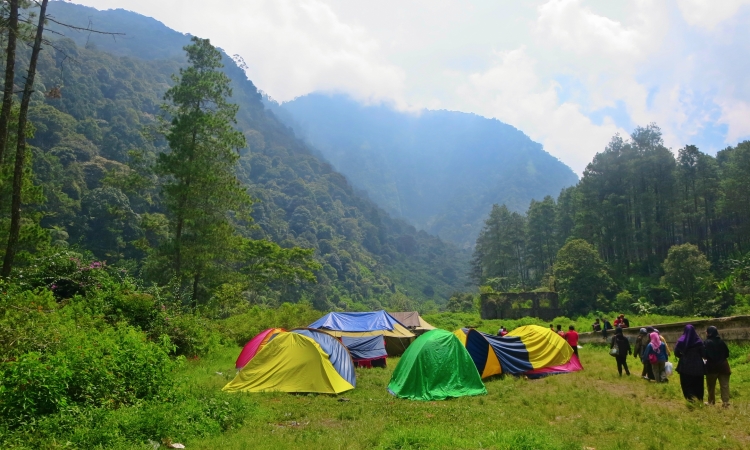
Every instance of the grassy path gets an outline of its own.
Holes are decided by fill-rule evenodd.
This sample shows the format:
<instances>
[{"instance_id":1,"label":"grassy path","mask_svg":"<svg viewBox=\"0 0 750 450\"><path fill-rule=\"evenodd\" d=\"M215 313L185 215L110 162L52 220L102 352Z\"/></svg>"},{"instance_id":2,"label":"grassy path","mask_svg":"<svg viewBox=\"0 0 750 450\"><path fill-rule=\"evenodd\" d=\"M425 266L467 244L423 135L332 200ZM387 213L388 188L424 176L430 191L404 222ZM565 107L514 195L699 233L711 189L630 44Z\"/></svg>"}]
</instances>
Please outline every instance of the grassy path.
<instances>
[{"instance_id":1,"label":"grassy path","mask_svg":"<svg viewBox=\"0 0 750 450\"><path fill-rule=\"evenodd\" d=\"M591 347L580 350L584 372L530 381L510 377L485 380L489 395L438 402L415 402L393 398L385 389L398 359L388 359L389 369L357 369L358 388L339 397L281 394L243 394L251 417L242 428L209 439L186 442L189 449L393 449L466 448L515 449L750 449L750 356L746 347L741 353L734 347L733 372L731 383L732 405L729 409L689 404L682 399L677 374L666 384L649 383L639 378L640 366L632 357L634 376L618 378L615 362L603 348ZM234 373L233 365L238 349L227 349L210 359L189 363L184 372L192 384L220 389Z\"/></svg>"}]
</instances>

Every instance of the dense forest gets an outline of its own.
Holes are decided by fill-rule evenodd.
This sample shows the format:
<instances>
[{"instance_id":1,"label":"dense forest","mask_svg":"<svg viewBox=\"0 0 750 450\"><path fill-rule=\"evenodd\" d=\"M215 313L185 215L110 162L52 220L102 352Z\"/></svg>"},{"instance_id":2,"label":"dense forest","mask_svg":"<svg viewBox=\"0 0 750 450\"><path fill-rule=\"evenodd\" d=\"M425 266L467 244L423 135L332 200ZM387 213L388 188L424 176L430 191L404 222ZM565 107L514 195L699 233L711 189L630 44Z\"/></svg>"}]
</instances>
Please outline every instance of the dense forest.
<instances>
[{"instance_id":1,"label":"dense forest","mask_svg":"<svg viewBox=\"0 0 750 450\"><path fill-rule=\"evenodd\" d=\"M70 32L53 23L53 28L79 42L50 33L53 44L39 55L35 93L28 114L35 130L30 140L36 200L29 204L38 220L37 234L24 243L25 250L67 246L90 252L98 259L130 270L150 283L168 284L169 272L164 270L159 248L170 238L168 203L163 194L164 178L152 170L169 142L160 131L164 93L175 83L172 77L187 62L178 49L190 40L150 19L120 10L103 12L59 2L50 3L50 14L58 21L85 26L89 19L108 30L137 29L142 35L122 38ZM228 275L243 270L238 264L207 270L190 294L207 303L215 292L236 291L253 303L276 305L281 302L307 300L318 308L369 309L389 306L417 308L417 301L433 309L446 302L451 292L465 287L467 254L399 220L394 220L370 201L357 195L344 177L314 155L264 108L258 91L232 59L223 54L224 73L230 78L232 94L228 101L239 106L235 121L244 138L236 163L236 175L251 198L248 218L233 223L239 236L277 243L284 249L302 248L314 251L314 278L296 283L262 283L251 286ZM163 43L156 53L148 43L153 37ZM119 48L120 56L97 49L100 42L104 48ZM28 59L28 52L19 52L19 60ZM24 74L15 75L19 84ZM170 45L180 46L167 52Z\"/></svg>"},{"instance_id":2,"label":"dense forest","mask_svg":"<svg viewBox=\"0 0 750 450\"><path fill-rule=\"evenodd\" d=\"M544 151L542 147L518 129L497 120L455 111L422 110L418 112L401 112L386 104L364 105L343 95L329 95L313 93L280 105L267 101L277 115L338 170L350 179L355 187L363 191L381 207L393 215L404 218L418 228L466 248L471 248L479 233L486 212L494 203L507 205L511 211L523 212L530 201L559 193L561 189L574 185L579 180L569 167Z\"/></svg>"},{"instance_id":3,"label":"dense forest","mask_svg":"<svg viewBox=\"0 0 750 450\"><path fill-rule=\"evenodd\" d=\"M746 302L750 227L750 141L719 151L715 157L704 153L691 144L679 149L676 155L664 145L659 127L652 124L634 129L631 137L614 136L605 150L594 157L577 185L563 190L555 201L551 196L531 202L525 214L514 213L504 205L494 205L477 240L472 265L472 277L476 282L499 290L540 288L558 290L567 295L571 312L612 309L646 311L660 308L676 313L723 314L736 304ZM579 275L588 270L588 279L575 288L570 288L571 270Z\"/></svg>"}]
</instances>

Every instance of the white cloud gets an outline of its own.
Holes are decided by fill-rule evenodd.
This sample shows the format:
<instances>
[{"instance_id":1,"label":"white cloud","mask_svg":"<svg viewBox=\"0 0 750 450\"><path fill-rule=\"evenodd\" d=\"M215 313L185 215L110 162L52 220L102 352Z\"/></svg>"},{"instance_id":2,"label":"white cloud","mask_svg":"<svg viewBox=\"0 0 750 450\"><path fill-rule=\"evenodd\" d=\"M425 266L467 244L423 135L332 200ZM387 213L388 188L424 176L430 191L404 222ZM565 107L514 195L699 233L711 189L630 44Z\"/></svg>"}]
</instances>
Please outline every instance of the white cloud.
<instances>
[{"instance_id":1,"label":"white cloud","mask_svg":"<svg viewBox=\"0 0 750 450\"><path fill-rule=\"evenodd\" d=\"M750 0L676 0L680 10L686 22L691 25L707 29L713 29L717 25L735 15L742 6L750 5Z\"/></svg>"},{"instance_id":2,"label":"white cloud","mask_svg":"<svg viewBox=\"0 0 750 450\"><path fill-rule=\"evenodd\" d=\"M635 29L626 27L621 23L604 16L595 13L583 5L581 0L551 0L538 8L539 16L537 23L537 31L542 34L547 34L548 38L555 41L559 47L577 54L590 54L626 56L638 55L641 51L640 47L643 43L643 36Z\"/></svg>"},{"instance_id":3,"label":"white cloud","mask_svg":"<svg viewBox=\"0 0 750 450\"><path fill-rule=\"evenodd\" d=\"M345 92L358 99L368 101L394 96L400 97L403 90L404 74L403 70L385 60L381 53L379 43L367 34L366 30L343 23L329 5L320 0L269 0L234 2L223 7L214 2L199 0L161 0L157 2L142 0L78 0L82 3L100 8L121 7L155 17L176 30L208 38L231 54L240 54L249 66L248 75L256 85L277 100L284 101L318 90L335 90Z\"/></svg>"},{"instance_id":4,"label":"white cloud","mask_svg":"<svg viewBox=\"0 0 750 450\"><path fill-rule=\"evenodd\" d=\"M434 0L359 2L348 0L211 0L75 0L98 8L121 7L157 18L176 30L208 38L231 54L240 53L250 66L248 74L257 86L281 102L317 90L342 91L364 101L393 100L402 109L422 107L453 109L495 117L518 127L580 173L596 152L601 151L615 132L630 132L633 126L656 122L662 129L666 144L674 149L693 142L708 152L750 137L750 78L750 53L749 0L527 0Z\"/></svg>"},{"instance_id":5,"label":"white cloud","mask_svg":"<svg viewBox=\"0 0 750 450\"><path fill-rule=\"evenodd\" d=\"M581 111L581 107L574 103L560 101L558 94L558 84L553 81L545 81L538 76L534 60L527 53L526 48L522 47L512 51L499 53L495 64L485 72L470 74L467 83L458 88L458 95L471 104L472 110L510 124L524 131L533 139L542 143L547 151L565 162L580 174L595 153L603 149L615 133L628 134L610 121L606 119L602 125L596 125Z\"/></svg>"},{"instance_id":6,"label":"white cloud","mask_svg":"<svg viewBox=\"0 0 750 450\"><path fill-rule=\"evenodd\" d=\"M719 119L719 123L726 124L728 128L727 136L725 142L729 143L736 142L743 138L747 139L750 135L750 103L734 99L723 99L718 101L721 107L721 115Z\"/></svg>"}]
</instances>

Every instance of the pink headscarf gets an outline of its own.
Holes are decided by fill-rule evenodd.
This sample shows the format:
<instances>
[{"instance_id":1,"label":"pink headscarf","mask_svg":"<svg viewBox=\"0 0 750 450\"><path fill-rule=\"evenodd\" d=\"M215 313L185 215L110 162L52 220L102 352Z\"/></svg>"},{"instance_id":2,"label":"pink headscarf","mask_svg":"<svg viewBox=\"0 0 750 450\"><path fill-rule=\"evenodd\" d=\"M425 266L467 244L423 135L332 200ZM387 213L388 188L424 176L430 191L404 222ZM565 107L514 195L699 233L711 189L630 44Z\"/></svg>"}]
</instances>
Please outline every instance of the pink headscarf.
<instances>
[{"instance_id":1,"label":"pink headscarf","mask_svg":"<svg viewBox=\"0 0 750 450\"><path fill-rule=\"evenodd\" d=\"M660 349L661 341L659 335L657 332L652 332L650 335L650 342L653 349L656 353L660 353Z\"/></svg>"}]
</instances>

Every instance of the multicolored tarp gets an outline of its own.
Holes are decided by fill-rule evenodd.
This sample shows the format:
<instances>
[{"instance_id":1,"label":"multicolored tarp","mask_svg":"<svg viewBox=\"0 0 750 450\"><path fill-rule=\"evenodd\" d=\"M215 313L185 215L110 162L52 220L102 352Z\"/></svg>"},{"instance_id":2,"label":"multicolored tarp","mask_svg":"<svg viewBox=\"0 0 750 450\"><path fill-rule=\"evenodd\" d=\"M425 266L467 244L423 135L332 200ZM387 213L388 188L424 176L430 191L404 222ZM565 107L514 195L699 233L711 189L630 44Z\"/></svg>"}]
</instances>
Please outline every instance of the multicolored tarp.
<instances>
[{"instance_id":1,"label":"multicolored tarp","mask_svg":"<svg viewBox=\"0 0 750 450\"><path fill-rule=\"evenodd\" d=\"M341 341L321 330L301 328L291 330L291 332L303 335L315 340L321 348L328 356L329 360L339 374L348 382L356 388L356 380L353 360L351 354Z\"/></svg>"},{"instance_id":2,"label":"multicolored tarp","mask_svg":"<svg viewBox=\"0 0 750 450\"><path fill-rule=\"evenodd\" d=\"M521 340L525 346L530 356L529 360L534 369L545 367L556 366L564 364L568 362L573 354L573 350L566 340L556 333L548 328L536 325L528 325L519 327L513 330L504 337L506 339L513 338L517 338Z\"/></svg>"},{"instance_id":3,"label":"multicolored tarp","mask_svg":"<svg viewBox=\"0 0 750 450\"><path fill-rule=\"evenodd\" d=\"M437 329L425 333L415 340L404 353L392 376L387 390L394 396L414 400L441 400L453 397L480 395L488 393L466 349L452 333Z\"/></svg>"},{"instance_id":4,"label":"multicolored tarp","mask_svg":"<svg viewBox=\"0 0 750 450\"><path fill-rule=\"evenodd\" d=\"M257 335L246 344L242 350L236 361L235 367L239 369L243 368L274 335L286 330L279 328L271 328L263 331Z\"/></svg>"},{"instance_id":5,"label":"multicolored tarp","mask_svg":"<svg viewBox=\"0 0 750 450\"><path fill-rule=\"evenodd\" d=\"M574 372L583 370L583 368L578 357L574 353L568 362L562 365L540 368L523 373L529 378L535 379L544 377L550 375L554 375Z\"/></svg>"},{"instance_id":6,"label":"multicolored tarp","mask_svg":"<svg viewBox=\"0 0 750 450\"><path fill-rule=\"evenodd\" d=\"M466 348L469 354L482 378L485 378L502 373L501 365L495 352L488 341L484 336L485 334L473 329L464 329L457 330L453 333Z\"/></svg>"},{"instance_id":7,"label":"multicolored tarp","mask_svg":"<svg viewBox=\"0 0 750 450\"><path fill-rule=\"evenodd\" d=\"M483 378L503 373L507 374L518 375L540 368L563 365L569 361L573 351L566 341L554 332L544 327L530 325L517 328L504 337L487 334L474 329L465 329L457 330L454 334L463 343Z\"/></svg>"},{"instance_id":8,"label":"multicolored tarp","mask_svg":"<svg viewBox=\"0 0 750 450\"><path fill-rule=\"evenodd\" d=\"M286 332L278 334L259 351L223 390L230 392L259 392L276 391L294 393L314 393L337 394L355 388L340 375L329 360L328 356L316 341L299 333Z\"/></svg>"}]
</instances>

